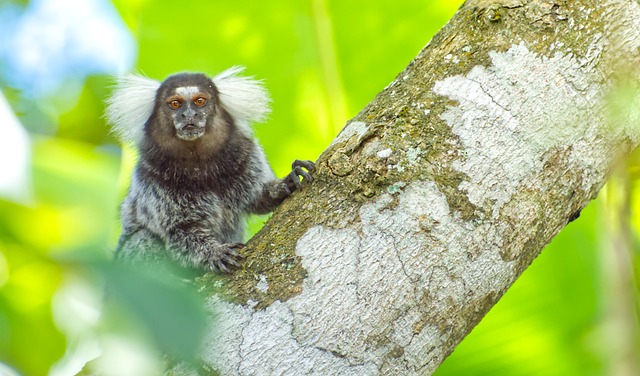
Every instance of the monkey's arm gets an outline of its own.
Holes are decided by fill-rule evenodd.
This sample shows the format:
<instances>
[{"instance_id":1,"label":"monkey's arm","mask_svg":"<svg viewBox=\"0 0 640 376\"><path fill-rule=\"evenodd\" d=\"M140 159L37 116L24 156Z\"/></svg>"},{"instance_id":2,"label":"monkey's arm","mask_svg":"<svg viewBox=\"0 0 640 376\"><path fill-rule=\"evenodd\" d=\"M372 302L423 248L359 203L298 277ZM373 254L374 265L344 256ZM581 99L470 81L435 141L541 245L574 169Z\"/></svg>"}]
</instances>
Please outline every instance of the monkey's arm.
<instances>
[{"instance_id":1,"label":"monkey's arm","mask_svg":"<svg viewBox=\"0 0 640 376\"><path fill-rule=\"evenodd\" d=\"M258 214L265 214L271 212L296 190L302 189L302 183L299 178L302 177L304 182L309 183L313 181L313 174L315 171L315 164L310 161L295 160L292 164L292 171L282 179L272 180L266 181L263 186L261 193L251 205L251 212Z\"/></svg>"}]
</instances>

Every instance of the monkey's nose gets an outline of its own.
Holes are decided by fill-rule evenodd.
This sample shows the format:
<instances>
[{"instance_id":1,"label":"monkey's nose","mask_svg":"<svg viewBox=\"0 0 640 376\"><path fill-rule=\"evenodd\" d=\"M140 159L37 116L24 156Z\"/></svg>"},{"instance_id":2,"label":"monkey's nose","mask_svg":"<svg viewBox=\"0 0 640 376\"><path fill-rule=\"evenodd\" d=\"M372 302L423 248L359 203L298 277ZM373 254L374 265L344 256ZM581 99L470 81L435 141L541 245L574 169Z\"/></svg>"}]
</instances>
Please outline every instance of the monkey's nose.
<instances>
[{"instance_id":1,"label":"monkey's nose","mask_svg":"<svg viewBox=\"0 0 640 376\"><path fill-rule=\"evenodd\" d=\"M198 113L194 110L190 108L188 108L182 113L182 117L187 119L191 119L195 117L197 114Z\"/></svg>"}]
</instances>

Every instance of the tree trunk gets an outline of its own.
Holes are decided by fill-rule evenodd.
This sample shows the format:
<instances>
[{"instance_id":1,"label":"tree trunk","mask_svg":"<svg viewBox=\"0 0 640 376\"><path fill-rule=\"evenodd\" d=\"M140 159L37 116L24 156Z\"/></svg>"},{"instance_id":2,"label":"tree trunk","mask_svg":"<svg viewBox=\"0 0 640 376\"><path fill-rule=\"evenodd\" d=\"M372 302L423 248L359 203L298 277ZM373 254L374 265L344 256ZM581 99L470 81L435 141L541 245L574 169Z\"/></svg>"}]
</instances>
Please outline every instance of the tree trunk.
<instances>
[{"instance_id":1,"label":"tree trunk","mask_svg":"<svg viewBox=\"0 0 640 376\"><path fill-rule=\"evenodd\" d=\"M469 0L394 81L351 121L318 159L316 180L281 206L262 230L249 242L245 267L229 277L209 276L200 281L204 288L214 288L207 301L215 315L203 361L224 375L422 375L432 373L508 289L550 240L594 198L618 159L629 154L640 140L640 126L637 64L640 60L640 4L635 0Z\"/></svg>"}]
</instances>

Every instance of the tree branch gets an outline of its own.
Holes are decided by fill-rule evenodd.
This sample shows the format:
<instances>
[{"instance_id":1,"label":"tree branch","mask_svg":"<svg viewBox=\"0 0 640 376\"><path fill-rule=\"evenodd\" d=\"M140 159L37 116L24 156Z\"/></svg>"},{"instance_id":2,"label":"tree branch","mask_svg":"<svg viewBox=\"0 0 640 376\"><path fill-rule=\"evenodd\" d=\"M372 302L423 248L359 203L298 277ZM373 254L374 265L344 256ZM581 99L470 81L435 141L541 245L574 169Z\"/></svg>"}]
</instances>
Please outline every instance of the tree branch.
<instances>
[{"instance_id":1,"label":"tree branch","mask_svg":"<svg viewBox=\"0 0 640 376\"><path fill-rule=\"evenodd\" d=\"M553 237L593 199L606 180L616 160L629 154L639 141L638 69L631 65L640 60L640 5L634 0L587 1L479 0L468 1L398 77L349 123L318 160L316 182L284 203L251 242L244 270L229 277L208 276L201 281L204 287L222 286L221 293L211 293L209 301L215 324L203 359L223 374L316 374L320 375L431 374L483 317ZM610 99L622 77L633 85L631 105L612 113Z\"/></svg>"}]
</instances>

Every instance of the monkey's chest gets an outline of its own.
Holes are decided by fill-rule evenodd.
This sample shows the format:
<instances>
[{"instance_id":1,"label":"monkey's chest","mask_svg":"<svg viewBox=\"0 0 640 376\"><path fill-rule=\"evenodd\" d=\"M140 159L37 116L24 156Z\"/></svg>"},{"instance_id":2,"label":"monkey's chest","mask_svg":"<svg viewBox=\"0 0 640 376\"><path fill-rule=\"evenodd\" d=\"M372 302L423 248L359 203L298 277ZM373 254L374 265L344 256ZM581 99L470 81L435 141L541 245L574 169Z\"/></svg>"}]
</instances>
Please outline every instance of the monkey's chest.
<instances>
[{"instance_id":1,"label":"monkey's chest","mask_svg":"<svg viewBox=\"0 0 640 376\"><path fill-rule=\"evenodd\" d=\"M245 210L239 202L233 197L227 197L214 194L207 194L203 195L190 195L182 199L178 206L178 212L184 222L197 222L207 228L216 238L222 242L236 242L241 241L245 225L246 214Z\"/></svg>"}]
</instances>

